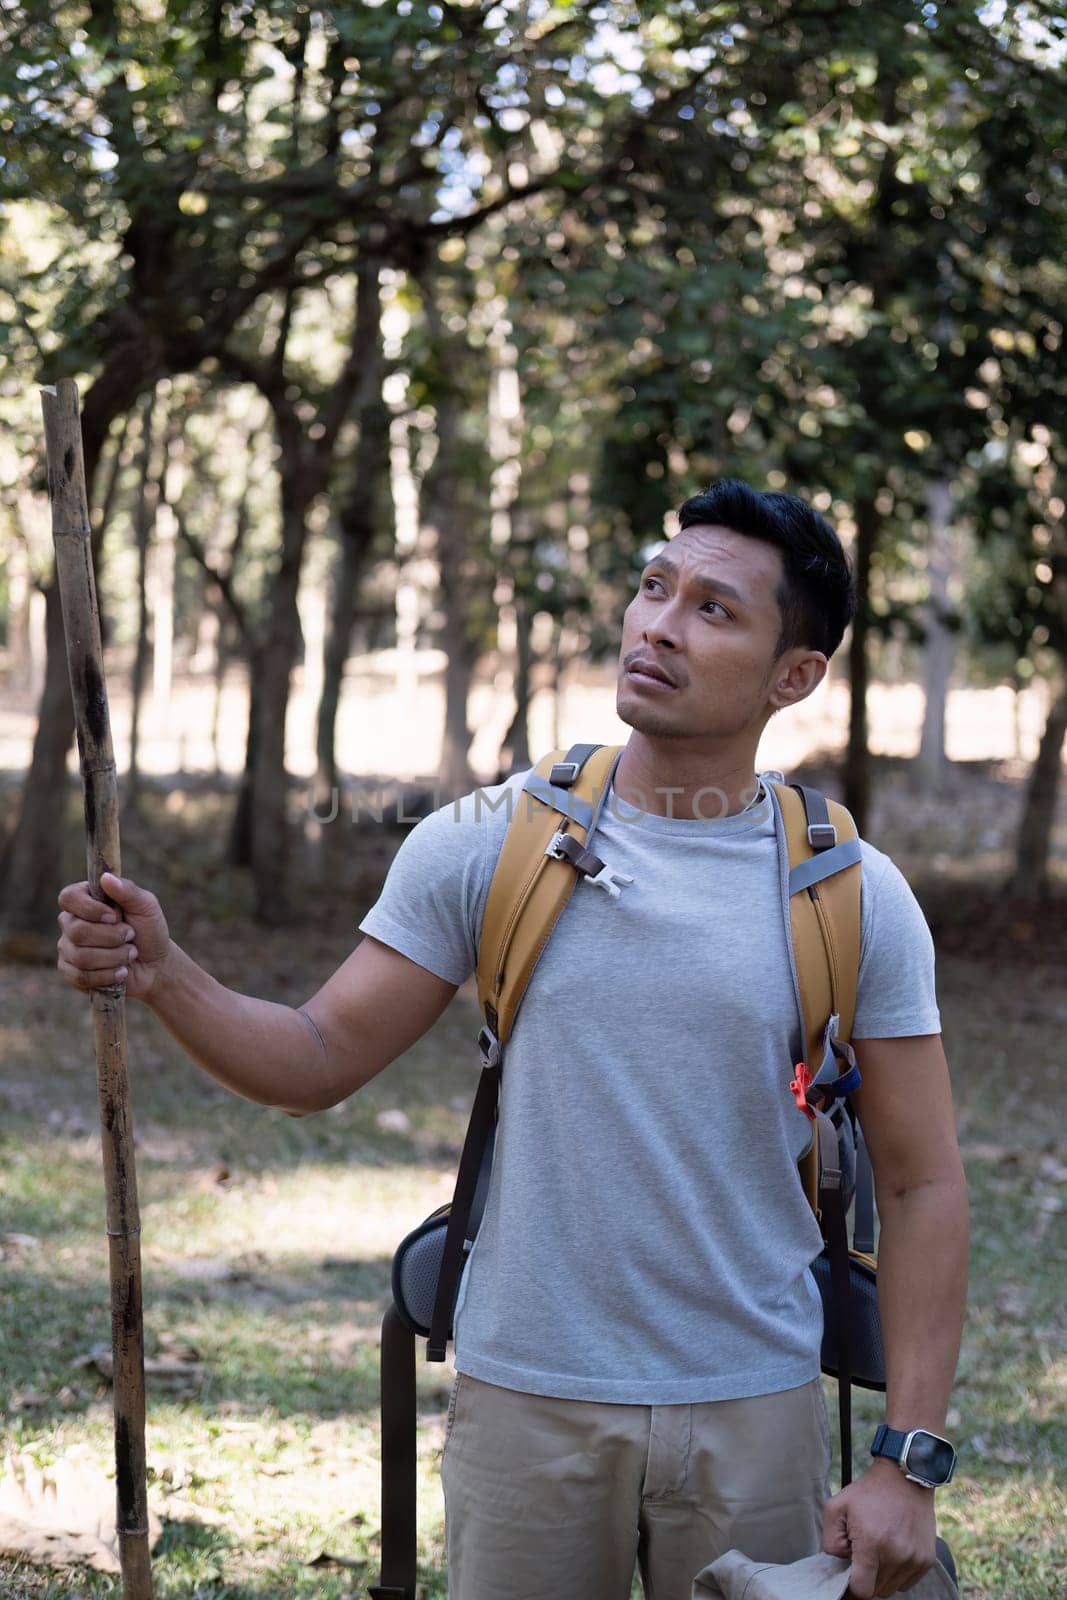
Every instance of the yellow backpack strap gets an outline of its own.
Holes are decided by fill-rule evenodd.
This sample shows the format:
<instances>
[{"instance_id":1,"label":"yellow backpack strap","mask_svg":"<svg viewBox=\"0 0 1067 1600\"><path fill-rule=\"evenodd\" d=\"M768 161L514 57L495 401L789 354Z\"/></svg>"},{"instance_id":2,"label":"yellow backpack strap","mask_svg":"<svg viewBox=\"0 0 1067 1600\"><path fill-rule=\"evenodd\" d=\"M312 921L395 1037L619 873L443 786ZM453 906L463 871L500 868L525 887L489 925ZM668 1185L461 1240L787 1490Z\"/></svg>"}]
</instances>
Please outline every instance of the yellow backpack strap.
<instances>
[{"instance_id":1,"label":"yellow backpack strap","mask_svg":"<svg viewBox=\"0 0 1067 1600\"><path fill-rule=\"evenodd\" d=\"M850 1040L854 1020L859 967L861 856L855 823L847 809L808 787L771 782L779 805L787 848L789 921L808 1078L793 1081L814 1105L828 1105L860 1084ZM814 1145L801 1164L801 1175L812 1210L818 1211L818 1155Z\"/></svg>"},{"instance_id":2,"label":"yellow backpack strap","mask_svg":"<svg viewBox=\"0 0 1067 1600\"><path fill-rule=\"evenodd\" d=\"M509 825L488 892L481 933L476 978L479 1002L487 1024L500 1046L507 1040L532 971L579 877L584 875L614 897L628 881L584 847L606 795L610 773L621 747L578 745L565 752L555 750L536 764L514 799Z\"/></svg>"},{"instance_id":3,"label":"yellow backpack strap","mask_svg":"<svg viewBox=\"0 0 1067 1600\"><path fill-rule=\"evenodd\" d=\"M427 1360L444 1361L464 1259L481 1220L476 1204L481 1176L486 1173L497 1116L503 1045L508 1038L530 976L560 914L581 875L615 897L630 879L612 871L585 846L606 796L610 773L620 748L577 744L566 752L554 751L530 771L520 792L508 791L513 802L508 827L490 886L483 918L476 981L485 1022L478 1039L484 1063L465 1140L447 1225L427 1343Z\"/></svg>"}]
</instances>

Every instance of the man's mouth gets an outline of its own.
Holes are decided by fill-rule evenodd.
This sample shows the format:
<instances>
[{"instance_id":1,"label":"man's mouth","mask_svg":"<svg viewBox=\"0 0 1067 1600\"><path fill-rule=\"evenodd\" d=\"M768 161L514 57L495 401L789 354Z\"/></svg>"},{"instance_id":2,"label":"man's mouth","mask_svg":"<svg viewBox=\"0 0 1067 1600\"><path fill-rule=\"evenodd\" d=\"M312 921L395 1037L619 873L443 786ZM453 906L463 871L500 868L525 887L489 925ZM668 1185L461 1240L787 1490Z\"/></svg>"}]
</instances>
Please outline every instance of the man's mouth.
<instances>
[{"instance_id":1,"label":"man's mouth","mask_svg":"<svg viewBox=\"0 0 1067 1600\"><path fill-rule=\"evenodd\" d=\"M670 678L666 672L655 663L646 659L638 659L630 663L626 669L627 675L639 682L665 688L676 688L677 684Z\"/></svg>"}]
</instances>

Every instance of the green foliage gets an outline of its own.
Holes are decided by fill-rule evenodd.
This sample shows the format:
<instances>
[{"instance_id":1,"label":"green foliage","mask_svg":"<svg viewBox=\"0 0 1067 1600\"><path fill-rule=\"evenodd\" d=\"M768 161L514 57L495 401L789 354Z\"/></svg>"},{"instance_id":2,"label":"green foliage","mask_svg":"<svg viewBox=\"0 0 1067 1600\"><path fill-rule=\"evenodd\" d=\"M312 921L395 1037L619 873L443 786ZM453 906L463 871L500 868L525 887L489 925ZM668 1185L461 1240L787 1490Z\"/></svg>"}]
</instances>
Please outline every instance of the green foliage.
<instances>
[{"instance_id":1,"label":"green foliage","mask_svg":"<svg viewBox=\"0 0 1067 1600\"><path fill-rule=\"evenodd\" d=\"M518 351L524 414L516 547L504 560L521 596L608 636L641 549L683 495L725 471L816 497L844 523L860 497L877 501L881 523L870 606L875 628L918 634L923 585L914 581L930 483L950 480L957 520L986 539L985 499L1001 458L1019 497L999 565L1026 564L1034 493L1046 523L1063 490L1037 484L1024 458L1038 428L1062 439L1065 281L1063 39L1053 17L978 2L917 12L911 0L804 10L773 4L755 26L746 7L637 0L604 9L561 3L525 11L432 4L291 8L109 4L8 5L0 54L0 299L0 358L23 385L42 371L108 375L99 404L120 411L161 374L206 373L221 355L263 361L290 305L285 374L296 407L321 406L336 378L344 286L368 248L399 280L416 317L402 348L411 404L431 419L458 384L464 410L453 460L469 503L471 554L483 599L498 553L487 547L485 424L487 305L505 305ZM1020 579L1009 609L1027 640L1057 629ZM993 639L997 627L976 591L973 640ZM491 600L474 630L479 647L492 639ZM588 530L587 557L567 545L573 522Z\"/></svg>"}]
</instances>

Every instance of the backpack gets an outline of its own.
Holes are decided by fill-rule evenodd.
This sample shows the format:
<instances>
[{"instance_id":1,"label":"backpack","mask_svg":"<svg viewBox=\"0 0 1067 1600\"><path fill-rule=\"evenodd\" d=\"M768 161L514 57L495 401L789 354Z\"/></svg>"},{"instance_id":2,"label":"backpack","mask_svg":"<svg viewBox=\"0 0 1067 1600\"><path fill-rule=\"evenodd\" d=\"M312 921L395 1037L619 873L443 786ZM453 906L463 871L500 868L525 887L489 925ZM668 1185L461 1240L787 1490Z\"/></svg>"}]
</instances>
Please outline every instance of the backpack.
<instances>
[{"instance_id":1,"label":"backpack","mask_svg":"<svg viewBox=\"0 0 1067 1600\"><path fill-rule=\"evenodd\" d=\"M488 1189L504 1050L533 969L578 879L614 897L631 881L610 869L589 846L622 748L583 744L549 754L529 772L514 805L485 905L476 978L483 1023L478 1039L483 1064L451 1203L439 1208L401 1242L392 1262L393 1302L383 1318L381 1351L382 1545L381 1583L368 1591L379 1600L414 1600L416 1577L416 1432L415 1337L426 1337L429 1361L444 1361L460 1278L479 1226ZM846 1098L861 1082L850 1043L859 967L861 853L854 823L847 810L808 786L790 785L763 775L773 804L793 984L805 1053L789 1083L800 1111L812 1120L812 1142L798 1165L803 1191L824 1232L824 1250L812 1267L823 1303L822 1368L838 1379L842 1484L851 1479L851 1384L884 1391L885 1369L875 1278L873 1179L859 1124ZM848 1243L847 1214L855 1204L852 1247Z\"/></svg>"}]
</instances>

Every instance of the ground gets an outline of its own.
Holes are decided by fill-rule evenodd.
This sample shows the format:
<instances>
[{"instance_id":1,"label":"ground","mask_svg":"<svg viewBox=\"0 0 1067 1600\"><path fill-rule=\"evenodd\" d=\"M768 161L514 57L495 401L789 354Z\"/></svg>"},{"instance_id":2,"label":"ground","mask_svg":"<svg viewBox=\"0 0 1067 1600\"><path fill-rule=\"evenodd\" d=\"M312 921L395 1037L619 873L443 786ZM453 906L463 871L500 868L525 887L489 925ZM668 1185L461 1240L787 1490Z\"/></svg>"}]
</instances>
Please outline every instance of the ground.
<instances>
[{"instance_id":1,"label":"ground","mask_svg":"<svg viewBox=\"0 0 1067 1600\"><path fill-rule=\"evenodd\" d=\"M128 1019L142 1207L148 1354L166 1369L149 1382L150 1499L166 1524L154 1567L161 1600L328 1600L362 1593L378 1559L377 1328L388 1294L390 1252L400 1237L448 1194L477 1071L474 1005L463 994L431 1035L354 1100L322 1116L299 1121L237 1101L203 1078L140 1007ZM998 895L1020 795L1007 768L957 768L946 802L915 797L893 763L884 762L868 837L891 852L913 879L939 940L939 991L975 1212L971 1302L949 1433L962 1444L959 1480L939 1497L942 1531L955 1550L969 1600L1054 1600L1067 1567L1064 1412L1067 1395L1067 1320L1063 1307L1066 1090L1059 1070L1064 1029L1065 890L1037 916ZM85 999L68 991L47 967L0 966L0 1348L9 1444L47 1461L77 1445L110 1459L110 1388L95 1363L109 1326L91 1039ZM247 922L248 886L217 864L226 802L208 792L176 791L150 799L148 820L125 833L126 870L160 891L178 938L221 979L247 991L300 1003L348 952L399 835L349 827L328 860L301 862L298 923L264 932ZM422 1570L428 1597L443 1596L441 1517L435 1474L451 1375L420 1361ZM0 1559L0 1592L14 1600L110 1600L118 1585L88 1573L53 1575ZM878 1397L861 1398L857 1451L878 1413ZM78 835L71 831L69 876L80 876Z\"/></svg>"}]
</instances>

